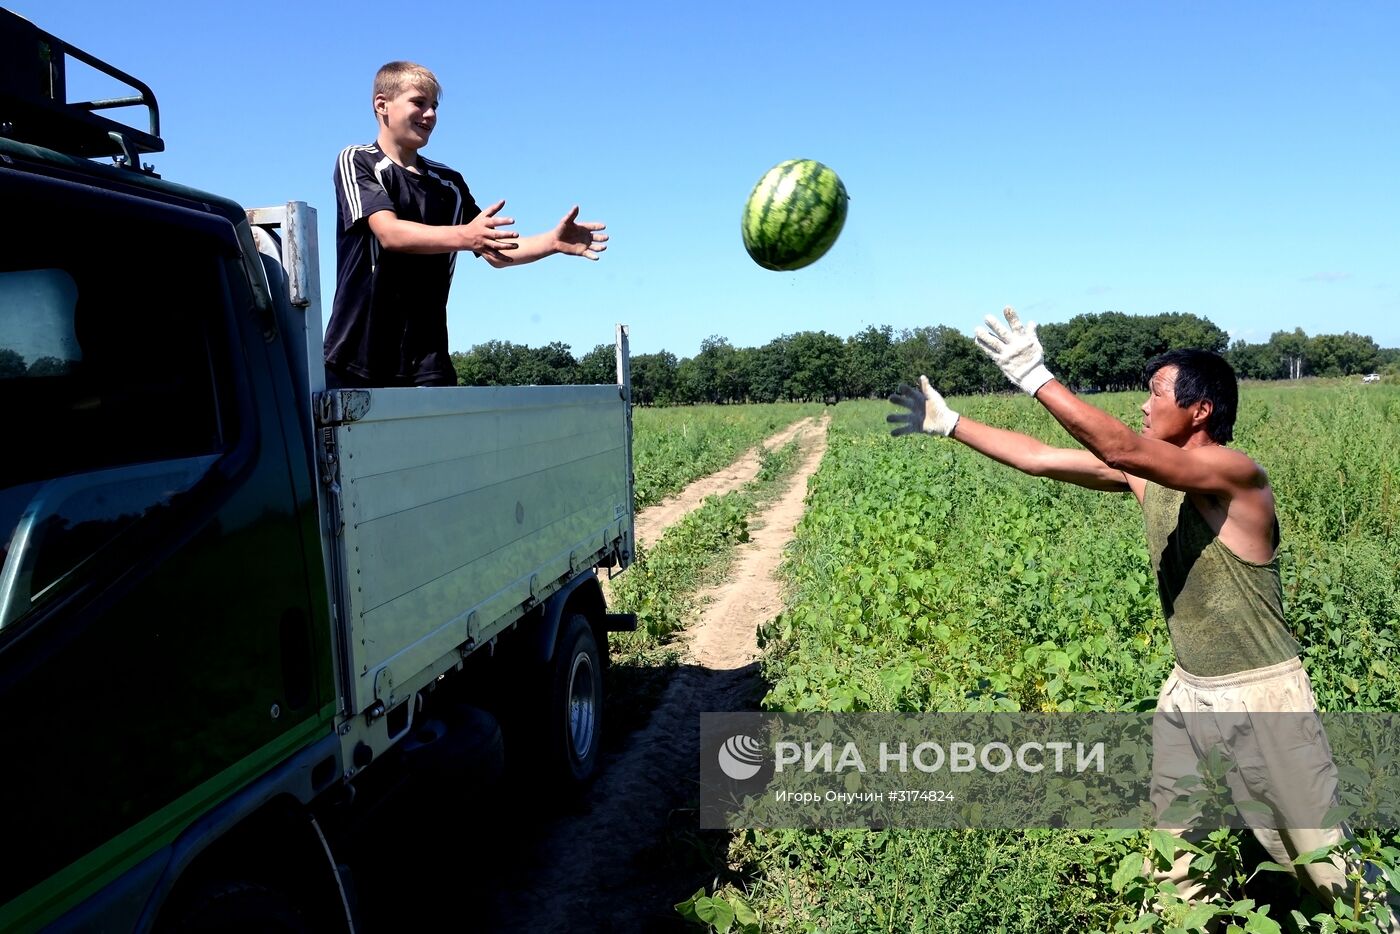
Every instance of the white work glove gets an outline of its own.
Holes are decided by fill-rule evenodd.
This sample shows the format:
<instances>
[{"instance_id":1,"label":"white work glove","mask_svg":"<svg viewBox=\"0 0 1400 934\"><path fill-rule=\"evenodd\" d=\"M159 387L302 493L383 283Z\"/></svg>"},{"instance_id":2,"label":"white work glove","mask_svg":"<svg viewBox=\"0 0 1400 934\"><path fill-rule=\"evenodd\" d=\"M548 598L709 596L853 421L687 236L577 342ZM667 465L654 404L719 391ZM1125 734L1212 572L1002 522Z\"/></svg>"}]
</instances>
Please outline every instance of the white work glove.
<instances>
[{"instance_id":1,"label":"white work glove","mask_svg":"<svg viewBox=\"0 0 1400 934\"><path fill-rule=\"evenodd\" d=\"M889 397L890 403L909 409L907 413L902 412L888 415L887 422L901 426L890 431L894 437L916 432L950 436L958 423L959 414L949 408L942 396L932 388L926 376L920 376L920 389L904 384L900 385L897 392Z\"/></svg>"},{"instance_id":2,"label":"white work glove","mask_svg":"<svg viewBox=\"0 0 1400 934\"><path fill-rule=\"evenodd\" d=\"M1032 396L1046 383L1055 378L1044 365L1044 352L1036 334L1036 323L1022 324L1014 309L1009 306L1004 309L1007 326L988 315L985 320L991 331L980 327L975 330L975 341L1014 384Z\"/></svg>"}]
</instances>

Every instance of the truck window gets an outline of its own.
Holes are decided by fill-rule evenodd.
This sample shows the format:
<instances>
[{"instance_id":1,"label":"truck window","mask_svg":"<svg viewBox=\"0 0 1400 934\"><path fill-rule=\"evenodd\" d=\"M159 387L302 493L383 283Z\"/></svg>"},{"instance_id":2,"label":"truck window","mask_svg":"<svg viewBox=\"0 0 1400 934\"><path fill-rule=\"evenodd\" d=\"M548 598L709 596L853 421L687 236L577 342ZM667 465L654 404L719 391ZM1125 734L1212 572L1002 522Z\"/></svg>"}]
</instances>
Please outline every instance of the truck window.
<instances>
[{"instance_id":1,"label":"truck window","mask_svg":"<svg viewBox=\"0 0 1400 934\"><path fill-rule=\"evenodd\" d=\"M187 237L163 224L98 217L73 219L38 223L15 248L0 252L0 402L9 422L5 457L0 460L0 629L9 626L62 589L63 581L141 522L157 522L202 481L229 445L229 405L220 398L220 382L229 376L229 318L223 259L204 237Z\"/></svg>"}]
</instances>

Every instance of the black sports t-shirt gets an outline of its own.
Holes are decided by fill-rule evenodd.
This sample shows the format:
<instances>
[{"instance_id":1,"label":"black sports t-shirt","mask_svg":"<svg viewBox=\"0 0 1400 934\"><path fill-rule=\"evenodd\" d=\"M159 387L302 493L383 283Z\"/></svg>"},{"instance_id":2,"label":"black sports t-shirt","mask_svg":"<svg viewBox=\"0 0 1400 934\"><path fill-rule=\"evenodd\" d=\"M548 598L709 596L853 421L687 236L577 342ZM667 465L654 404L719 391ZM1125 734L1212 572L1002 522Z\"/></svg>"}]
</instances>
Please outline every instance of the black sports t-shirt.
<instances>
[{"instance_id":1,"label":"black sports t-shirt","mask_svg":"<svg viewBox=\"0 0 1400 934\"><path fill-rule=\"evenodd\" d=\"M446 306L457 253L412 254L382 250L366 219L378 210L391 210L401 219L429 225L466 224L480 212L462 176L446 166L420 157L421 174L405 170L388 158L376 144L348 147L339 154L334 174L338 216L336 292L323 346L326 363L355 376L387 384L456 384L448 349Z\"/></svg>"}]
</instances>

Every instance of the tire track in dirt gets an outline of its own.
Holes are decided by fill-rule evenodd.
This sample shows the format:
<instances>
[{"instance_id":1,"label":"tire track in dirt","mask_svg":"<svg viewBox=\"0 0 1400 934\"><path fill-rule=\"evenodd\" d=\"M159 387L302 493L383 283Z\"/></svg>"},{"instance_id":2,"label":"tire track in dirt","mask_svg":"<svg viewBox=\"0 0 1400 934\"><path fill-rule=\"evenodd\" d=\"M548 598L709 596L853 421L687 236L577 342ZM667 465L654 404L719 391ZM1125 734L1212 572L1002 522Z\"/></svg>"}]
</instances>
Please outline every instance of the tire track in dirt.
<instances>
[{"instance_id":1,"label":"tire track in dirt","mask_svg":"<svg viewBox=\"0 0 1400 934\"><path fill-rule=\"evenodd\" d=\"M531 867L517 867L520 884L497 889L476 930L495 932L680 932L689 930L672 906L711 880L680 854L698 835L698 814L694 807L698 778L699 715L703 712L755 709L763 690L757 662L756 627L782 609L782 585L775 573L804 509L807 484L826 450L826 416L804 436L801 462L782 495L751 521L751 542L739 548L727 582L706 592L707 608L687 633L685 655L645 727L631 736L623 749L609 757L577 812L562 817L540 833Z\"/></svg>"},{"instance_id":2,"label":"tire track in dirt","mask_svg":"<svg viewBox=\"0 0 1400 934\"><path fill-rule=\"evenodd\" d=\"M815 417L806 417L795 422L752 448L727 467L694 481L679 493L637 513L634 524L636 540L644 546L654 544L665 530L701 504L706 497L737 489L756 478L761 467L760 450L781 448L801 432L812 427L816 421Z\"/></svg>"},{"instance_id":3,"label":"tire track in dirt","mask_svg":"<svg viewBox=\"0 0 1400 934\"><path fill-rule=\"evenodd\" d=\"M815 472L826 449L826 429L830 418L824 415L818 426L821 430L806 447L793 481L779 498L750 523L750 535L763 541L758 547L743 552L724 584L705 593L701 601L706 607L699 624L688 630L688 659L712 671L731 671L755 661L759 653L756 638L757 625L777 615L783 608L781 584L777 577L777 568L805 510L807 481Z\"/></svg>"}]
</instances>

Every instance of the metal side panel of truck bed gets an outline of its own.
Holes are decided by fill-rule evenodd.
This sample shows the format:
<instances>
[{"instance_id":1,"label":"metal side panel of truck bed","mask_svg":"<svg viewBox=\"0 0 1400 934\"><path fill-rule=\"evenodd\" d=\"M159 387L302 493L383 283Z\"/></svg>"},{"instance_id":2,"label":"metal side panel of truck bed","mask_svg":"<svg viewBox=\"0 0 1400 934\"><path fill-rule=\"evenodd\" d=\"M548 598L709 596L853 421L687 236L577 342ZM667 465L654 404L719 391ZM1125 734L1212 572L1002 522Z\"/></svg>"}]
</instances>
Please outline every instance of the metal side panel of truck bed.
<instances>
[{"instance_id":1,"label":"metal side panel of truck bed","mask_svg":"<svg viewBox=\"0 0 1400 934\"><path fill-rule=\"evenodd\" d=\"M618 385L509 387L399 388L329 391L322 406L327 458L338 480L327 517L339 584L348 714L363 712L377 700L389 705L433 670L490 639L583 570L631 551L632 524L628 408Z\"/></svg>"}]
</instances>

